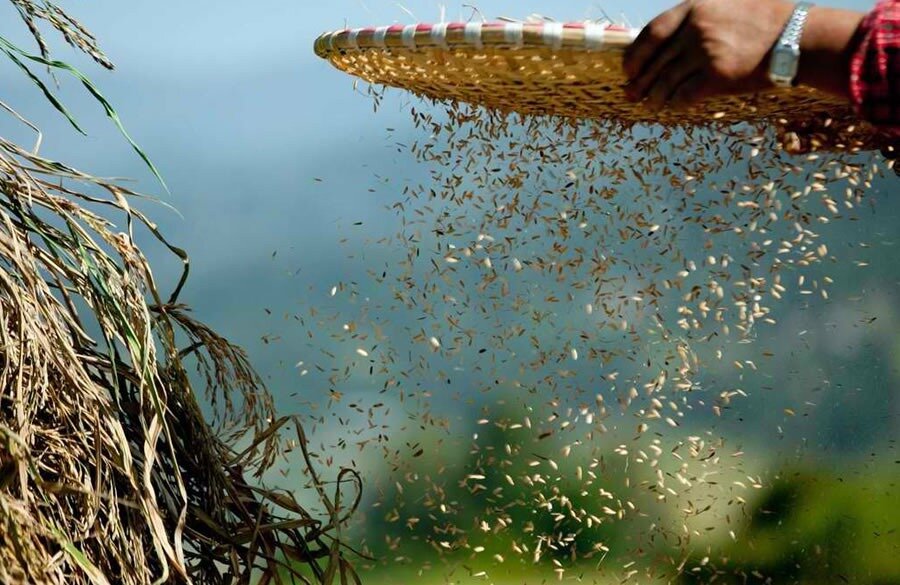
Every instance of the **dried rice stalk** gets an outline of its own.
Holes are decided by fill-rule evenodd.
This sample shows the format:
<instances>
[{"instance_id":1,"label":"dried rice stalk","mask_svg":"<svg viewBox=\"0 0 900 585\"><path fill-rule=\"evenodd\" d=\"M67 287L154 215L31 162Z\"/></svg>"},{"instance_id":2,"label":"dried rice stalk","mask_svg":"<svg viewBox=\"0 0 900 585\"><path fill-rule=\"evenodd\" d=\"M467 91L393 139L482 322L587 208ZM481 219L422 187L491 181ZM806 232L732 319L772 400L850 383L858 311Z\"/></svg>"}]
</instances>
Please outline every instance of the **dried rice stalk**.
<instances>
[{"instance_id":1,"label":"dried rice stalk","mask_svg":"<svg viewBox=\"0 0 900 585\"><path fill-rule=\"evenodd\" d=\"M49 49L38 26L38 21L44 21L48 23L61 34L67 43L87 54L99 64L108 69L114 69L113 64L100 49L94 36L79 22L68 14L57 5L49 0L43 0L39 3L31 0L11 0L37 43L42 57L49 58Z\"/></svg>"},{"instance_id":2,"label":"dried rice stalk","mask_svg":"<svg viewBox=\"0 0 900 585\"><path fill-rule=\"evenodd\" d=\"M177 299L187 273L187 254L167 242L152 222L128 203L137 194L114 183L98 179L0 138L0 495L0 583L76 583L245 582L262 575L263 581L322 582L355 579L337 535L355 505L341 505L341 486L350 482L358 493L361 480L349 470L340 473L335 494L327 494L312 467L301 427L293 418L276 419L272 400L241 351L195 320ZM69 114L25 63L31 60L76 75L118 125L116 113L82 74L52 59L36 24L43 19L62 33L66 41L111 68L90 34L51 2L12 0L38 42L42 56L29 55L1 39L4 53L29 75L59 111ZM314 517L286 492L261 489L258 481L282 453L280 436L294 425L312 483L327 514ZM146 259L135 243L135 231L142 226L185 263L184 277L168 300L161 297ZM199 379L217 412L215 430L204 421L192 381ZM122 218L122 229L109 217Z\"/></svg>"}]
</instances>

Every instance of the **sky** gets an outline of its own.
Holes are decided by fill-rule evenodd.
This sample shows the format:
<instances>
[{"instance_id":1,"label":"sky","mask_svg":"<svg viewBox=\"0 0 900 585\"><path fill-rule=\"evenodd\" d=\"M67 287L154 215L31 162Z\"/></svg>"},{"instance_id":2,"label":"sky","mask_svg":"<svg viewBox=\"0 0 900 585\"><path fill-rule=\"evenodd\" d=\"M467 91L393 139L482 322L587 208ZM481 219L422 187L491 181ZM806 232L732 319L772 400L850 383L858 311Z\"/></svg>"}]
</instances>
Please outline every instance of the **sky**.
<instances>
[{"instance_id":1,"label":"sky","mask_svg":"<svg viewBox=\"0 0 900 585\"><path fill-rule=\"evenodd\" d=\"M261 340L264 335L291 333L265 316L264 307L279 313L291 311L299 300L327 291L339 277L346 252L335 245L354 220L384 217L383 201L369 192L378 172L397 171L384 128L411 129L401 95L395 94L375 116L369 101L354 91L352 80L315 56L311 47L317 35L337 28L405 22L437 20L442 12L439 2L371 0L257 0L253 2L199 0L182 2L86 0L63 5L90 27L118 68L114 73L104 71L59 42L56 57L72 62L90 76L115 106L132 136L144 147L164 175L171 193L164 193L91 99L70 79L60 78L59 93L89 133L82 137L48 107L40 94L8 62L0 71L5 101L41 126L45 134L42 153L98 175L133 178L138 189L156 195L181 213L177 214L159 205L145 206L172 240L192 255L192 279L183 298L195 306L197 314L249 350L258 368L271 375L293 356L290 346L274 353ZM609 14L639 25L669 6L669 2L508 1L479 2L484 16L524 16L536 12L562 20L576 20ZM29 49L33 47L9 4L0 5L0 33ZM162 283L173 283L180 265L156 249L149 251ZM2 134L29 142L29 133L4 118L0 127ZM469 18L473 11L459 2L446 3L447 18ZM863 9L872 2L849 0L830 4Z\"/></svg>"}]
</instances>

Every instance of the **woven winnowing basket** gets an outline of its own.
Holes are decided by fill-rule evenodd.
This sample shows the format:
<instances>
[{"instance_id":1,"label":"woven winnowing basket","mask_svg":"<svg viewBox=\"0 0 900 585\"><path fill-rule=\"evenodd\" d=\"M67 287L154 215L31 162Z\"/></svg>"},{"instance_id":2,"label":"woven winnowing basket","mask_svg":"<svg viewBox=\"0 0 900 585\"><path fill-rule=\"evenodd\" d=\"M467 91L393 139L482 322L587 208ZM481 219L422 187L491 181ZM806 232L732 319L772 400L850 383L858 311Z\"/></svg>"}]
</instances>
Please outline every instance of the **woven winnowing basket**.
<instances>
[{"instance_id":1,"label":"woven winnowing basket","mask_svg":"<svg viewBox=\"0 0 900 585\"><path fill-rule=\"evenodd\" d=\"M499 22L395 26L375 28L346 29L322 35L315 43L315 52L339 69L373 84L401 88L425 97L480 105L495 110L532 115L555 115L564 117L614 119L624 123L658 123L676 125L698 125L779 119L798 122L827 116L846 117L850 112L845 102L809 88L774 90L754 96L714 99L688 110L656 112L626 99L623 89L626 80L621 68L622 54L638 34L638 30L606 24L580 23L527 23Z\"/></svg>"}]
</instances>

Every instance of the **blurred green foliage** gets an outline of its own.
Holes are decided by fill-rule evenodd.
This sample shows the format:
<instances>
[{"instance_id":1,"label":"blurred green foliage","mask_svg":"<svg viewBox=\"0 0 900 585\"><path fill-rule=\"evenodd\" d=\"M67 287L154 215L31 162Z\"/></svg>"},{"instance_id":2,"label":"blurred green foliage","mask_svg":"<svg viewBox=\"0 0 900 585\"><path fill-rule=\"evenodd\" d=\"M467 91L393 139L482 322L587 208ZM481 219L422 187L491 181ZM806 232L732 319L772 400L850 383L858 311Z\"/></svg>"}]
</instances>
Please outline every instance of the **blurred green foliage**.
<instances>
[{"instance_id":1,"label":"blurred green foliage","mask_svg":"<svg viewBox=\"0 0 900 585\"><path fill-rule=\"evenodd\" d=\"M514 555L515 544L528 546L532 553L539 536L552 535L558 540L544 546L540 563L575 559L586 561L617 558L625 552L649 557L663 546L652 527L670 524L671 508L658 498L652 471L646 466L627 467L622 458L611 453L619 439L604 438L610 452L599 454L591 448L575 449L566 458L559 455L565 444L563 437L516 429L516 424L532 413L527 410L508 406L493 410L494 421L477 428L477 440L426 432L404 441L416 456L409 459L399 482L377 488L377 505L362 527L369 549L379 557L414 563L437 554L451 561L481 558L472 550L483 545L487 561L497 552L513 561L531 562L532 554ZM589 524L567 515L556 516L570 508L595 510L602 521ZM599 511L602 506L627 510L621 519L611 519ZM584 479L589 472L596 477L587 488ZM534 485L522 480L539 476Z\"/></svg>"},{"instance_id":2,"label":"blurred green foliage","mask_svg":"<svg viewBox=\"0 0 900 585\"><path fill-rule=\"evenodd\" d=\"M900 487L895 469L845 474L819 468L784 472L751 505L743 526L735 527L735 536L717 540L689 557L676 581L683 584L700 583L759 583L813 585L833 584L894 585L900 583ZM407 543L401 548L406 556L400 564L393 559L383 566L370 568L366 582L394 581L401 574L423 583L479 583L487 581L470 576L478 571L487 569L494 583L540 583L555 580L553 556L545 557L538 565L522 561L500 565L488 558L477 558L469 552L459 550L437 557L435 551L423 546L411 546ZM633 521L607 523L594 531L584 530L579 534L579 548L602 540L620 552L631 549L646 526ZM614 572L604 572L595 560L581 562L568 574L585 582L610 583L619 581ZM663 558L666 546L658 544L638 549L646 561ZM376 528L405 539L413 536L395 523L378 522ZM515 540L514 529L499 537L506 541ZM453 490L459 498L479 506L460 491ZM622 558L622 554L613 554L606 562ZM655 511L664 513L663 506Z\"/></svg>"},{"instance_id":3,"label":"blurred green foliage","mask_svg":"<svg viewBox=\"0 0 900 585\"><path fill-rule=\"evenodd\" d=\"M834 469L810 469L782 473L759 501L746 525L738 534L735 542L722 543L706 553L695 556L691 563L696 569L687 573L682 582L709 582L714 575L717 583L742 583L755 582L819 584L828 583L856 583L868 585L900 584L900 475L895 464L888 472L840 474Z\"/></svg>"}]
</instances>

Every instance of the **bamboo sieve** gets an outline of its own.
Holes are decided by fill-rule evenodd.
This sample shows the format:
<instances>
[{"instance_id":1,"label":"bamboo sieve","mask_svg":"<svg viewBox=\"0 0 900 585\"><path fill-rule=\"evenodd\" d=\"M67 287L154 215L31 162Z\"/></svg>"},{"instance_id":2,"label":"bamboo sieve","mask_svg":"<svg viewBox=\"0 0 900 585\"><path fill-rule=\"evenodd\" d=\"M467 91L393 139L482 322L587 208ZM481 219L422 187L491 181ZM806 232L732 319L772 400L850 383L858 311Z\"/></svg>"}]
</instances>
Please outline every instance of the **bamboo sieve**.
<instances>
[{"instance_id":1,"label":"bamboo sieve","mask_svg":"<svg viewBox=\"0 0 900 585\"><path fill-rule=\"evenodd\" d=\"M656 112L626 99L623 89L626 80L621 65L623 52L635 39L639 30L605 23L507 22L483 22L401 25L373 28L345 29L321 35L315 42L315 53L341 70L373 84L401 88L428 98L469 103L506 113L612 119L624 124L653 123L668 125L699 125L780 120L782 124L826 117L844 118L851 114L845 102L810 88L776 89L755 95L714 99L685 110Z\"/></svg>"}]
</instances>

